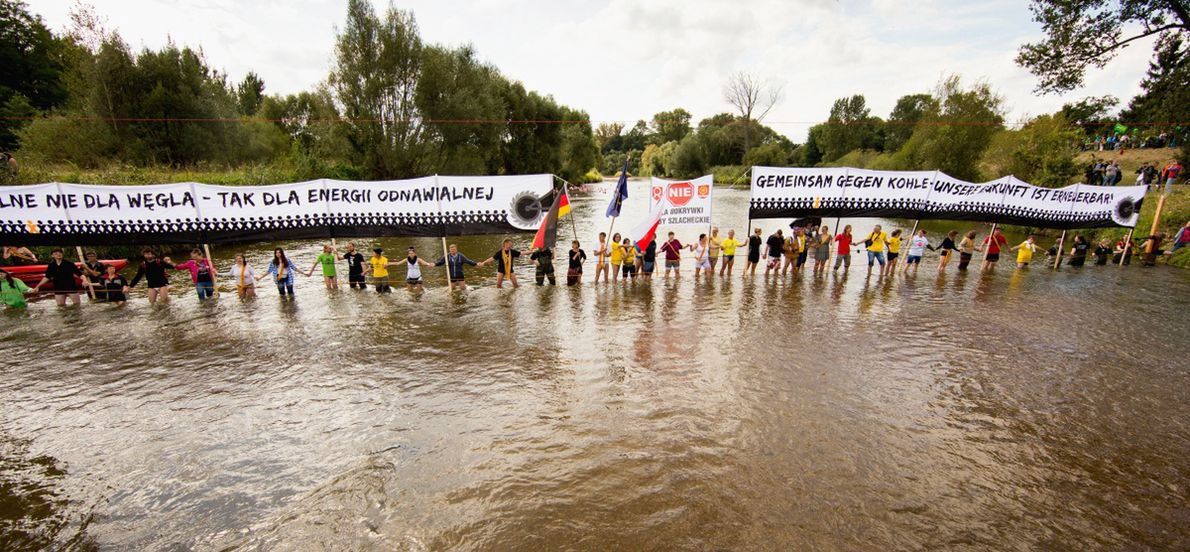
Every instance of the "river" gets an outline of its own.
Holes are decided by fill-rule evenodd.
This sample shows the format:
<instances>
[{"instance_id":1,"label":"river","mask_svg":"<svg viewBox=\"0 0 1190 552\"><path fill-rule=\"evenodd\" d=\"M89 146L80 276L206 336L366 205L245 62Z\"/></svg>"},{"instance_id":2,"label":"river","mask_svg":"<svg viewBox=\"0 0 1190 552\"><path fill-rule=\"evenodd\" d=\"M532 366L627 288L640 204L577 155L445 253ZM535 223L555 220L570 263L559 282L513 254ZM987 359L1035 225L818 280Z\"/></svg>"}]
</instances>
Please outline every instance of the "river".
<instances>
[{"instance_id":1,"label":"river","mask_svg":"<svg viewBox=\"0 0 1190 552\"><path fill-rule=\"evenodd\" d=\"M1000 268L993 274L935 275L936 255L929 255L919 275L866 279L861 261L844 277L742 278L695 282L689 260L680 279L568 288L494 289L492 267L469 272L475 290L447 295L441 269L428 269L425 293L327 292L317 278L299 277L296 300L282 301L266 286L255 301L242 302L229 293L201 305L185 286L167 307L147 305L141 290L124 310L100 304L60 310L46 300L4 315L0 329L0 542L5 550L70 549L185 550L311 550L704 549L779 550L1184 549L1190 542L1190 333L1185 318L1190 298L1190 272L1164 267ZM603 195L574 198L575 226L587 250L605 224ZM721 190L715 206L722 228L745 228L746 190ZM261 267L275 243L215 247L221 268L241 249ZM426 258L441 255L438 239L383 239L392 259L414 243ZM644 213L644 189L636 183L617 228L627 229ZM452 240L475 259L496 250L500 236ZM320 243L280 243L307 269ZM784 221L762 221L767 235ZM851 221L864 233L873 221Z\"/></svg>"}]
</instances>

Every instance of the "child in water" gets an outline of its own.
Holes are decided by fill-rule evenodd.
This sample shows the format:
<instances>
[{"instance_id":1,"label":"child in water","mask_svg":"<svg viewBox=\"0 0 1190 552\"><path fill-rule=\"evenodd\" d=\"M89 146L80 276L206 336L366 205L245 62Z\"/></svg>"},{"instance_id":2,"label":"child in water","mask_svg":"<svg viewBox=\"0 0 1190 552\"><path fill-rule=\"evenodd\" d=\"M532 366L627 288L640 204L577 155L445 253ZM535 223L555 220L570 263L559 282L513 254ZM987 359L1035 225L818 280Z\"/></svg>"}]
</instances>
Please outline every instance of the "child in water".
<instances>
[{"instance_id":1,"label":"child in water","mask_svg":"<svg viewBox=\"0 0 1190 552\"><path fill-rule=\"evenodd\" d=\"M122 276L118 272L115 266L106 266L106 272L99 281L105 291L106 301L114 304L118 307L122 307L126 304L129 285L128 281Z\"/></svg>"}]
</instances>

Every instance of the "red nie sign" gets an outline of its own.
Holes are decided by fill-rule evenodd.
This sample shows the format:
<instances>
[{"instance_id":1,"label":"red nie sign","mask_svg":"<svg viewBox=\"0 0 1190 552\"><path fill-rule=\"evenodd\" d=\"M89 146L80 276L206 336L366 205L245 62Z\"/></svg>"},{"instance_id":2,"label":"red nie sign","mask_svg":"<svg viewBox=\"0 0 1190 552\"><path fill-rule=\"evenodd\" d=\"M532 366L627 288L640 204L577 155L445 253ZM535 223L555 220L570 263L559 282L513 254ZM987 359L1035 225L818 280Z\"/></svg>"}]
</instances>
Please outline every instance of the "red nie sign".
<instances>
[{"instance_id":1,"label":"red nie sign","mask_svg":"<svg viewBox=\"0 0 1190 552\"><path fill-rule=\"evenodd\" d=\"M679 182L669 184L667 191L668 200L671 205L678 206L685 206L694 196L694 188L690 182Z\"/></svg>"}]
</instances>

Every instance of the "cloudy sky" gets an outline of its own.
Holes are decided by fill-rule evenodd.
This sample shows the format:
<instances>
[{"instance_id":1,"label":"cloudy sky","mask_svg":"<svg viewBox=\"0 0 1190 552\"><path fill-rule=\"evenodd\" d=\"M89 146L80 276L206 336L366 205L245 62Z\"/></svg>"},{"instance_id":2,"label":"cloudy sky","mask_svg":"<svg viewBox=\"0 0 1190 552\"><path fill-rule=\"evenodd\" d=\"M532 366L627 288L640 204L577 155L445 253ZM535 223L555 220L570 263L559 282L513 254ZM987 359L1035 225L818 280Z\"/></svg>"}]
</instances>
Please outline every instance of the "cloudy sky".
<instances>
[{"instance_id":1,"label":"cloudy sky","mask_svg":"<svg viewBox=\"0 0 1190 552\"><path fill-rule=\"evenodd\" d=\"M663 110L684 106L697 119L729 109L721 91L728 74L742 70L784 85L785 99L770 114L767 123L797 142L803 139L809 125L826 119L833 99L862 92L875 115L886 116L899 96L930 90L945 75L956 73L968 80L987 79L1007 100L1011 120L1056 110L1064 102L1090 95L1114 94L1125 101L1136 93L1152 44L1136 44L1103 71L1092 72L1085 88L1063 97L1035 95L1035 79L1012 62L1019 44L1039 38L1041 29L1031 21L1027 0L609 0L403 0L395 5L415 13L424 41L452 45L473 44L481 56L527 86L588 112L595 122L633 122ZM290 93L309 88L325 78L330 65L336 28L342 25L346 1L298 0L91 0L93 7L134 47L158 48L170 39L182 45L201 46L211 64L238 80L251 69L263 77L268 93ZM54 30L66 29L74 0L38 0L28 3Z\"/></svg>"}]
</instances>

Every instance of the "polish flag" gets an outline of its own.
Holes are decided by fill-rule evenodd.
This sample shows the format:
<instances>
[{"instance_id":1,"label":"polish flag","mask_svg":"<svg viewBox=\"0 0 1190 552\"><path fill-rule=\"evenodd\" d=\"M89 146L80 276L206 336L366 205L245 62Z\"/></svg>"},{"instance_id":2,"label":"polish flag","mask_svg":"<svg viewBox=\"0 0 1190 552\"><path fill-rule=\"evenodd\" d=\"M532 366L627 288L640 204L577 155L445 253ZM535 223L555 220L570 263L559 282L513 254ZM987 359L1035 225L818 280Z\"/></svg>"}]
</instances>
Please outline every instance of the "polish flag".
<instances>
[{"instance_id":1,"label":"polish flag","mask_svg":"<svg viewBox=\"0 0 1190 552\"><path fill-rule=\"evenodd\" d=\"M669 203L668 199L663 197L652 208L648 216L632 229L629 236L633 241L637 248L643 251L655 239L661 216Z\"/></svg>"}]
</instances>

